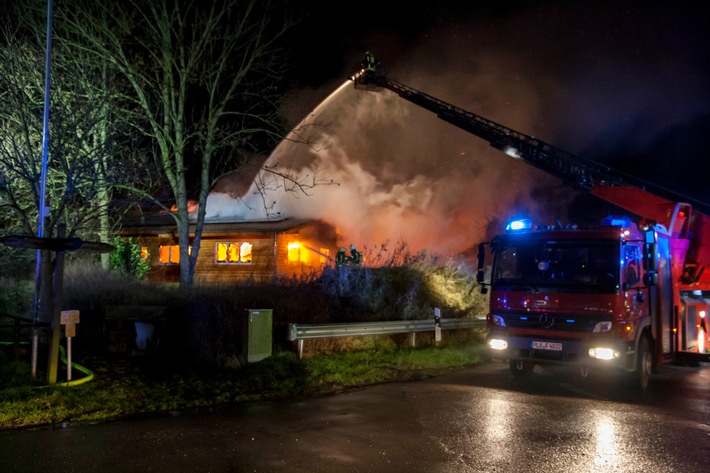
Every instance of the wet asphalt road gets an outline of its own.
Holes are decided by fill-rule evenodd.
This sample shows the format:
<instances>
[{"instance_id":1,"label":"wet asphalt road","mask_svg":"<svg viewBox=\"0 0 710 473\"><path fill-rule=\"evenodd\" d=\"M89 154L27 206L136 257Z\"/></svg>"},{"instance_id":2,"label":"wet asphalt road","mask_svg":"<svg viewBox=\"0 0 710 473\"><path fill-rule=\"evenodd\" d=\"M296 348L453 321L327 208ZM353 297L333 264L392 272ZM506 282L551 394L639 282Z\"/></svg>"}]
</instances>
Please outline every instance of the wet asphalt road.
<instances>
[{"instance_id":1,"label":"wet asphalt road","mask_svg":"<svg viewBox=\"0 0 710 473\"><path fill-rule=\"evenodd\" d=\"M710 364L700 368L664 367L647 394L639 396L624 392L606 378L581 379L564 372L540 370L525 384L512 378L505 364L495 363L421 381L374 386L358 391L295 401L253 404L209 412L186 412L170 416L49 430L0 431L0 472L14 472L389 472L710 472Z\"/></svg>"}]
</instances>

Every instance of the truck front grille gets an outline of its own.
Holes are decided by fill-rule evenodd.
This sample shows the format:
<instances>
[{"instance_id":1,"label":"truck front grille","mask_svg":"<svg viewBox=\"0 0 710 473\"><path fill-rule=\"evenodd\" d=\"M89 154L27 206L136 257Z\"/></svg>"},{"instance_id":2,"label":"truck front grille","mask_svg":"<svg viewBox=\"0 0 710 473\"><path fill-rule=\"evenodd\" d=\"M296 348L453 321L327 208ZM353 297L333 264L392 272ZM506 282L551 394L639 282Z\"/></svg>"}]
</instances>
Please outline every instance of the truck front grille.
<instances>
[{"instance_id":1,"label":"truck front grille","mask_svg":"<svg viewBox=\"0 0 710 473\"><path fill-rule=\"evenodd\" d=\"M502 316L506 326L512 328L520 328L543 329L553 332L592 332L597 323L606 319L602 317L591 317L587 315L554 314L550 313L531 313L527 312L522 314L507 314Z\"/></svg>"}]
</instances>

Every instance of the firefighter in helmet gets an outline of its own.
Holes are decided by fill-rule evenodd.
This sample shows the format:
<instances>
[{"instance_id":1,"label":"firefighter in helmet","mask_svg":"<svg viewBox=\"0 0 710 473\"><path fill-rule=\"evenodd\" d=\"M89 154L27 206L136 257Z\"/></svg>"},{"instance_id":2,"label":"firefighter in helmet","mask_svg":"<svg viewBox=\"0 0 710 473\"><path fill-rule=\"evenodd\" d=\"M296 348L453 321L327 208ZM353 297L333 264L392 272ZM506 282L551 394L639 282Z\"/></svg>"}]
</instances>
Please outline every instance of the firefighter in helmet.
<instances>
[{"instance_id":1,"label":"firefighter in helmet","mask_svg":"<svg viewBox=\"0 0 710 473\"><path fill-rule=\"evenodd\" d=\"M365 69L365 74L371 77L374 76L378 63L374 55L370 51L366 51L364 59L361 66Z\"/></svg>"},{"instance_id":2,"label":"firefighter in helmet","mask_svg":"<svg viewBox=\"0 0 710 473\"><path fill-rule=\"evenodd\" d=\"M354 266L360 266L362 263L363 258L362 256L362 252L358 251L355 246L355 245L350 244L350 264Z\"/></svg>"},{"instance_id":3,"label":"firefighter in helmet","mask_svg":"<svg viewBox=\"0 0 710 473\"><path fill-rule=\"evenodd\" d=\"M336 267L341 267L345 266L348 262L348 257L347 257L345 248L341 247L338 251L336 255Z\"/></svg>"}]
</instances>

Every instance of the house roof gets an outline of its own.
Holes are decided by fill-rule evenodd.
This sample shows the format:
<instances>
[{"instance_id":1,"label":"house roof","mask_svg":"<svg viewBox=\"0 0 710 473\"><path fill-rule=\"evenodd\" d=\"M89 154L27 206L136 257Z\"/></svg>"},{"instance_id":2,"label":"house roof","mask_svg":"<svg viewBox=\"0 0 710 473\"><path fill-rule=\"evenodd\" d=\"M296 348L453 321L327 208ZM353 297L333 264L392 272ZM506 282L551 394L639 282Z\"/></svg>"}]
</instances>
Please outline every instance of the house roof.
<instances>
[{"instance_id":1,"label":"house roof","mask_svg":"<svg viewBox=\"0 0 710 473\"><path fill-rule=\"evenodd\" d=\"M279 220L236 221L225 218L206 220L203 229L203 234L231 232L278 233L301 227L313 221L313 219L295 218L286 218ZM168 214L157 214L135 219L125 220L123 225L117 234L160 234L176 232L176 225L172 216ZM191 222L190 227L191 234L194 230L195 225Z\"/></svg>"}]
</instances>

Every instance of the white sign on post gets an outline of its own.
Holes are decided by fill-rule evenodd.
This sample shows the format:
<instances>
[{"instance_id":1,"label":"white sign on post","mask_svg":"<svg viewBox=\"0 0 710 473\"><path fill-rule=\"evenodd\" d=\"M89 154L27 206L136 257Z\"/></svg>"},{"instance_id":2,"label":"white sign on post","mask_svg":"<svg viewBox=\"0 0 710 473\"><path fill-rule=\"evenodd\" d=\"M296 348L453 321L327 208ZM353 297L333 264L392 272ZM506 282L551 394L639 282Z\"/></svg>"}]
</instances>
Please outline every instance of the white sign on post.
<instances>
[{"instance_id":1,"label":"white sign on post","mask_svg":"<svg viewBox=\"0 0 710 473\"><path fill-rule=\"evenodd\" d=\"M72 337L76 336L76 324L79 323L80 316L78 310L69 310L60 312L60 324L65 325L65 335L67 338L67 380L70 381L72 376L71 375L72 358L71 351L71 341Z\"/></svg>"},{"instance_id":2,"label":"white sign on post","mask_svg":"<svg viewBox=\"0 0 710 473\"><path fill-rule=\"evenodd\" d=\"M80 315L78 310L67 310L65 311L61 311L60 318L60 323L63 325L75 324L79 323Z\"/></svg>"}]
</instances>

